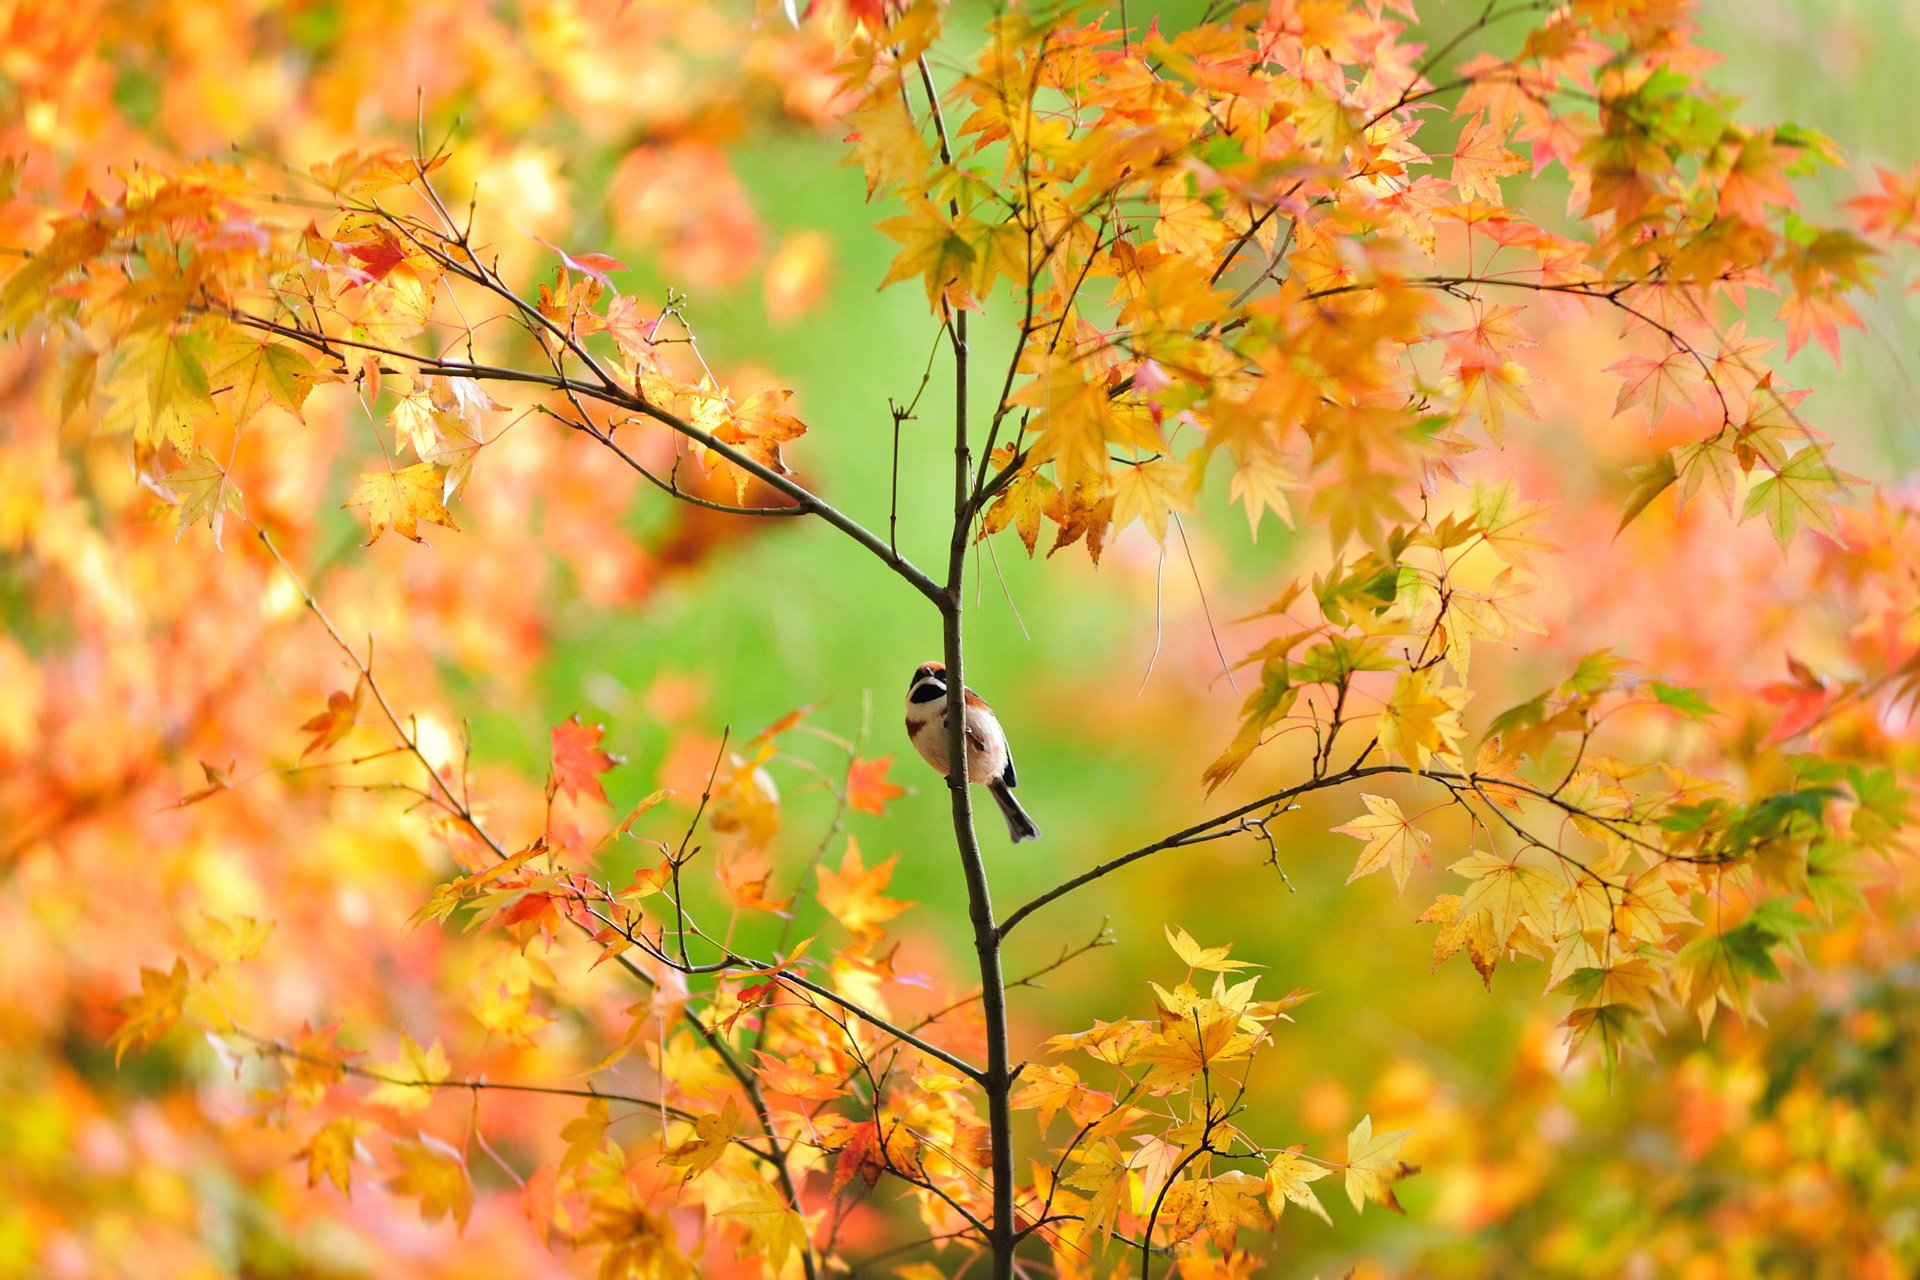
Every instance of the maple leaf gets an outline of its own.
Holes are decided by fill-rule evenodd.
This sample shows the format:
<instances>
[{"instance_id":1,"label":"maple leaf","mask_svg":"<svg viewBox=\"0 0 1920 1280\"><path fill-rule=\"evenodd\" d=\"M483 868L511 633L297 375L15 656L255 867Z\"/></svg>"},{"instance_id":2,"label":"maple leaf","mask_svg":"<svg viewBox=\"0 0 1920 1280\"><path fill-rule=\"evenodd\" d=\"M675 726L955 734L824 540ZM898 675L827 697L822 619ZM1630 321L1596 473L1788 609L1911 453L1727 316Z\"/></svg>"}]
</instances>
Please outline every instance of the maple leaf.
<instances>
[{"instance_id":1,"label":"maple leaf","mask_svg":"<svg viewBox=\"0 0 1920 1280\"><path fill-rule=\"evenodd\" d=\"M431 463L421 462L399 470L363 473L353 494L343 507L363 506L368 508L370 536L365 545L373 545L389 527L413 542L425 544L417 529L421 521L459 530L444 505L441 471Z\"/></svg>"},{"instance_id":2,"label":"maple leaf","mask_svg":"<svg viewBox=\"0 0 1920 1280\"><path fill-rule=\"evenodd\" d=\"M1188 475L1184 468L1168 459L1162 458L1117 468L1111 476L1112 522L1116 529L1123 529L1136 518L1140 519L1156 542L1164 542L1168 521L1178 513L1193 511L1193 499L1188 490Z\"/></svg>"},{"instance_id":3,"label":"maple leaf","mask_svg":"<svg viewBox=\"0 0 1920 1280\"><path fill-rule=\"evenodd\" d=\"M311 360L295 347L242 333L213 345L203 363L211 392L226 394L225 409L234 423L243 425L251 421L263 407L272 403L298 419L304 419L303 405L318 378Z\"/></svg>"},{"instance_id":4,"label":"maple leaf","mask_svg":"<svg viewBox=\"0 0 1920 1280\"><path fill-rule=\"evenodd\" d=\"M1009 1098L1010 1105L1017 1109L1037 1110L1040 1129L1044 1131L1054 1116L1064 1109L1070 1109L1085 1092L1078 1073L1069 1066L1030 1062L1021 1072L1018 1086Z\"/></svg>"},{"instance_id":5,"label":"maple leaf","mask_svg":"<svg viewBox=\"0 0 1920 1280\"><path fill-rule=\"evenodd\" d=\"M246 915L224 917L209 915L203 911L201 917L206 936L200 941L203 948L212 955L217 963L224 964L251 959L258 954L275 928L275 922Z\"/></svg>"},{"instance_id":6,"label":"maple leaf","mask_svg":"<svg viewBox=\"0 0 1920 1280\"><path fill-rule=\"evenodd\" d=\"M1381 1204L1397 1213L1403 1213L1390 1184L1418 1172L1418 1168L1399 1161L1396 1156L1412 1131L1406 1130L1374 1136L1370 1114L1362 1118L1349 1135L1345 1185L1349 1198L1356 1211L1361 1211L1368 1200Z\"/></svg>"},{"instance_id":7,"label":"maple leaf","mask_svg":"<svg viewBox=\"0 0 1920 1280\"><path fill-rule=\"evenodd\" d=\"M887 802L906 793L905 789L891 782L886 778L893 756L889 755L872 760L855 759L850 762L846 787L847 803L853 810L876 816L883 816Z\"/></svg>"},{"instance_id":8,"label":"maple leaf","mask_svg":"<svg viewBox=\"0 0 1920 1280\"><path fill-rule=\"evenodd\" d=\"M1264 512L1271 509L1289 529L1295 527L1287 492L1305 487L1299 479L1265 451L1259 451L1242 460L1230 478L1229 498L1243 504L1248 518L1250 535L1257 539L1260 523Z\"/></svg>"},{"instance_id":9,"label":"maple leaf","mask_svg":"<svg viewBox=\"0 0 1920 1280\"><path fill-rule=\"evenodd\" d=\"M322 1178L327 1179L351 1199L351 1180L350 1163L355 1160L370 1164L371 1158L358 1137L365 1124L349 1115L333 1119L316 1131L306 1146L296 1153L296 1158L303 1157L307 1160L307 1184L310 1189L316 1187Z\"/></svg>"},{"instance_id":10,"label":"maple leaf","mask_svg":"<svg viewBox=\"0 0 1920 1280\"><path fill-rule=\"evenodd\" d=\"M882 894L899 859L897 854L870 869L865 866L856 841L850 836L837 873L823 865L817 871L818 885L815 896L823 908L860 940L874 940L884 935L883 924L914 904L889 898Z\"/></svg>"},{"instance_id":11,"label":"maple leaf","mask_svg":"<svg viewBox=\"0 0 1920 1280\"><path fill-rule=\"evenodd\" d=\"M788 1205L775 1188L756 1178L738 1183L742 1198L717 1211L716 1216L734 1221L746 1230L739 1256L758 1255L776 1274L791 1253L805 1253L808 1247L808 1230L804 1219Z\"/></svg>"},{"instance_id":12,"label":"maple leaf","mask_svg":"<svg viewBox=\"0 0 1920 1280\"><path fill-rule=\"evenodd\" d=\"M1332 1169L1301 1157L1301 1146L1293 1146L1270 1162L1265 1177L1267 1208L1274 1222L1278 1224L1287 1201L1299 1205L1331 1226L1331 1217L1309 1184L1332 1174Z\"/></svg>"},{"instance_id":13,"label":"maple leaf","mask_svg":"<svg viewBox=\"0 0 1920 1280\"><path fill-rule=\"evenodd\" d=\"M1227 972L1255 966L1247 962L1227 959L1233 944L1221 947L1201 948L1184 929L1176 926L1163 926L1168 941L1178 957L1191 969L1215 972Z\"/></svg>"},{"instance_id":14,"label":"maple leaf","mask_svg":"<svg viewBox=\"0 0 1920 1280\"><path fill-rule=\"evenodd\" d=\"M182 1011L189 987L189 973L184 959L176 958L171 970L163 971L143 966L140 971L141 992L114 1004L114 1010L121 1015L122 1021L109 1040L115 1052L115 1062L118 1067L128 1047L144 1047L153 1043L174 1026Z\"/></svg>"},{"instance_id":15,"label":"maple leaf","mask_svg":"<svg viewBox=\"0 0 1920 1280\"><path fill-rule=\"evenodd\" d=\"M851 131L845 140L854 143L854 157L865 170L868 200L883 189L887 191L925 177L931 157L918 126L907 109L903 82L897 77L877 81L869 90L865 103L844 118Z\"/></svg>"},{"instance_id":16,"label":"maple leaf","mask_svg":"<svg viewBox=\"0 0 1920 1280\"><path fill-rule=\"evenodd\" d=\"M216 548L222 549L223 518L227 511L241 512L243 508L241 491L229 479L226 468L203 447L195 446L185 463L167 472L165 483L178 497L179 512L176 527L176 542L194 522L205 519L210 527Z\"/></svg>"},{"instance_id":17,"label":"maple leaf","mask_svg":"<svg viewBox=\"0 0 1920 1280\"><path fill-rule=\"evenodd\" d=\"M608 801L598 776L623 763L623 759L606 752L599 745L605 730L604 726L582 724L576 714L551 729L551 769L548 795L563 793L576 802L583 793L602 803Z\"/></svg>"},{"instance_id":18,"label":"maple leaf","mask_svg":"<svg viewBox=\"0 0 1920 1280\"><path fill-rule=\"evenodd\" d=\"M1417 923L1432 923L1440 926L1440 932L1436 938L1432 955L1431 969L1436 970L1447 958L1464 949L1487 989L1491 990L1491 977L1498 963L1502 940L1494 936L1490 913L1478 910L1463 917L1460 913L1460 899L1457 895L1443 894L1437 896L1433 904L1417 919Z\"/></svg>"},{"instance_id":19,"label":"maple leaf","mask_svg":"<svg viewBox=\"0 0 1920 1280\"><path fill-rule=\"evenodd\" d=\"M1462 919L1484 911L1491 915L1492 936L1503 946L1522 922L1532 921L1543 935L1550 935L1558 888L1548 874L1519 860L1518 856L1508 860L1491 851L1479 851L1451 865L1448 869L1473 881L1461 896L1457 912Z\"/></svg>"},{"instance_id":20,"label":"maple leaf","mask_svg":"<svg viewBox=\"0 0 1920 1280\"><path fill-rule=\"evenodd\" d=\"M943 316L956 309L979 309L972 292L972 282L978 268L978 255L968 236L948 214L926 198L915 193L907 198L908 213L879 222L876 229L903 245L879 287L921 276L930 305L936 314Z\"/></svg>"},{"instance_id":21,"label":"maple leaf","mask_svg":"<svg viewBox=\"0 0 1920 1280\"><path fill-rule=\"evenodd\" d=\"M1674 483L1677 477L1674 454L1670 452L1663 452L1650 463L1628 469L1626 473L1633 485L1622 505L1622 511L1615 530L1615 537L1637 518L1658 496Z\"/></svg>"},{"instance_id":22,"label":"maple leaf","mask_svg":"<svg viewBox=\"0 0 1920 1280\"><path fill-rule=\"evenodd\" d=\"M698 1116L694 1122L694 1132L686 1141L667 1150L660 1159L663 1164L686 1169L685 1180L690 1181L712 1167L725 1153L738 1131L740 1116L735 1099L728 1096L720 1113Z\"/></svg>"},{"instance_id":23,"label":"maple leaf","mask_svg":"<svg viewBox=\"0 0 1920 1280\"><path fill-rule=\"evenodd\" d=\"M363 698L365 682L357 681L352 694L337 690L329 694L326 708L301 724L298 731L313 734L313 738L301 752L301 760L316 751L323 751L344 739L355 726Z\"/></svg>"},{"instance_id":24,"label":"maple leaf","mask_svg":"<svg viewBox=\"0 0 1920 1280\"><path fill-rule=\"evenodd\" d=\"M1182 1240L1204 1225L1215 1247L1225 1252L1232 1250L1239 1227L1266 1228L1271 1222L1265 1203L1263 1180L1235 1169L1211 1178L1191 1178L1171 1186L1162 1203L1162 1219L1172 1240Z\"/></svg>"},{"instance_id":25,"label":"maple leaf","mask_svg":"<svg viewBox=\"0 0 1920 1280\"><path fill-rule=\"evenodd\" d=\"M1750 490L1742 514L1743 520L1764 512L1782 549L1788 545L1801 522L1837 541L1840 537L1830 502L1831 496L1846 489L1853 481L1830 465L1823 450L1810 444L1794 454L1773 474Z\"/></svg>"},{"instance_id":26,"label":"maple leaf","mask_svg":"<svg viewBox=\"0 0 1920 1280\"><path fill-rule=\"evenodd\" d=\"M1492 204L1501 205L1504 199L1497 179L1525 171L1528 167L1525 159L1506 149L1504 145L1508 127L1490 122L1485 113L1471 118L1462 129L1453 154L1452 180L1462 200L1483 199Z\"/></svg>"},{"instance_id":27,"label":"maple leaf","mask_svg":"<svg viewBox=\"0 0 1920 1280\"><path fill-rule=\"evenodd\" d=\"M1433 756L1456 759L1464 730L1459 717L1469 694L1464 688L1440 686L1440 672L1435 666L1402 673L1379 721L1378 736L1383 751L1400 756L1417 773L1425 769Z\"/></svg>"},{"instance_id":28,"label":"maple leaf","mask_svg":"<svg viewBox=\"0 0 1920 1280\"><path fill-rule=\"evenodd\" d=\"M232 775L233 761L225 769L200 760L200 765L206 785L185 795L171 807L184 808L195 804L223 791L230 790L233 784Z\"/></svg>"},{"instance_id":29,"label":"maple leaf","mask_svg":"<svg viewBox=\"0 0 1920 1280\"><path fill-rule=\"evenodd\" d=\"M1920 164L1903 176L1878 165L1874 171L1881 190L1852 198L1845 203L1859 215L1866 230L1871 234L1920 242Z\"/></svg>"},{"instance_id":30,"label":"maple leaf","mask_svg":"<svg viewBox=\"0 0 1920 1280\"><path fill-rule=\"evenodd\" d=\"M1337 833L1346 834L1363 841L1365 845L1346 883L1385 868L1391 868L1397 891L1403 891L1414 859L1431 866L1426 846L1431 843L1431 837L1413 827L1403 814L1397 802L1389 798L1363 794L1362 799L1370 813L1332 830Z\"/></svg>"},{"instance_id":31,"label":"maple leaf","mask_svg":"<svg viewBox=\"0 0 1920 1280\"><path fill-rule=\"evenodd\" d=\"M430 1135L422 1134L417 1141L395 1139L392 1149L401 1166L383 1185L394 1195L420 1198L422 1219L430 1223L450 1214L460 1228L464 1229L473 1208L474 1192L465 1161L458 1150Z\"/></svg>"},{"instance_id":32,"label":"maple leaf","mask_svg":"<svg viewBox=\"0 0 1920 1280\"><path fill-rule=\"evenodd\" d=\"M982 521L982 536L991 536L1012 524L1031 557L1036 552L1042 515L1055 493L1050 483L1033 471L1027 471L1011 482L989 508Z\"/></svg>"},{"instance_id":33,"label":"maple leaf","mask_svg":"<svg viewBox=\"0 0 1920 1280\"><path fill-rule=\"evenodd\" d=\"M370 1070L381 1082L368 1096L368 1103L387 1106L401 1112L415 1112L430 1103L436 1085L450 1076L450 1063L439 1039L424 1049L410 1036L403 1033L399 1058L393 1062L377 1064Z\"/></svg>"}]
</instances>

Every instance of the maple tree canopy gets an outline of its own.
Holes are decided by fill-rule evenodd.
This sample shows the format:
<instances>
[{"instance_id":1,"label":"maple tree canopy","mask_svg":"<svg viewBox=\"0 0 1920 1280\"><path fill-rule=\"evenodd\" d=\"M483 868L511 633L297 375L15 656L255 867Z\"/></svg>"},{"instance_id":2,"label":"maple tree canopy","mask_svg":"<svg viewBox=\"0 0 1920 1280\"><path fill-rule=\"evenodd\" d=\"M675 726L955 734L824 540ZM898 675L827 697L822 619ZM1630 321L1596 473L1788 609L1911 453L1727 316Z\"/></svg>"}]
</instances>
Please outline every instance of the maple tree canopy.
<instances>
[{"instance_id":1,"label":"maple tree canopy","mask_svg":"<svg viewBox=\"0 0 1920 1280\"><path fill-rule=\"evenodd\" d=\"M1843 176L1844 141L1756 114L1717 87L1687 0L1276 0L1169 15L1066 3L977 8L915 0L107 4L0 7L0 1044L0 1274L952 1276L1450 1275L1889 1275L1920 1267L1913 785L1920 752L1920 533L1914 501L1788 378L1844 342L1920 241L1920 167ZM965 760L964 685L990 697L1045 837L1012 853L967 786L920 769L897 736L902 676L944 662L946 759Z\"/></svg>"}]
</instances>

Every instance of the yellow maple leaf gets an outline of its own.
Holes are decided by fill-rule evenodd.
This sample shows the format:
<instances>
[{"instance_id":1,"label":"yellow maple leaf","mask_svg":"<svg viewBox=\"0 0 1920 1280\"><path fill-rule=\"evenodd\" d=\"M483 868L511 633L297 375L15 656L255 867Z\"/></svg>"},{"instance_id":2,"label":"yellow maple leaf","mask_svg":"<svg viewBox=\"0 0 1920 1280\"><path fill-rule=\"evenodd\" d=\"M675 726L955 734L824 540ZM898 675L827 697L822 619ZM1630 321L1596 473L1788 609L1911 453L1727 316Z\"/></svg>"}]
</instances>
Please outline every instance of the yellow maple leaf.
<instances>
[{"instance_id":1,"label":"yellow maple leaf","mask_svg":"<svg viewBox=\"0 0 1920 1280\"><path fill-rule=\"evenodd\" d=\"M1330 1215L1309 1184L1332 1174L1332 1168L1307 1160L1300 1154L1301 1148L1297 1146L1284 1151L1270 1163L1265 1178L1268 1211L1275 1222L1279 1221L1285 1205L1289 1201L1305 1209L1331 1225Z\"/></svg>"},{"instance_id":2,"label":"yellow maple leaf","mask_svg":"<svg viewBox=\"0 0 1920 1280\"><path fill-rule=\"evenodd\" d=\"M1215 972L1223 972L1259 966L1246 962L1227 959L1233 944L1221 947L1203 948L1182 928L1175 926L1163 926L1168 942L1179 957L1189 968Z\"/></svg>"},{"instance_id":3,"label":"yellow maple leaf","mask_svg":"<svg viewBox=\"0 0 1920 1280\"><path fill-rule=\"evenodd\" d=\"M1383 751L1398 755L1418 773L1424 770L1433 756L1456 760L1464 730L1459 716L1469 695L1467 689L1440 686L1440 673L1434 666L1406 672L1400 677L1379 722L1378 735Z\"/></svg>"},{"instance_id":4,"label":"yellow maple leaf","mask_svg":"<svg viewBox=\"0 0 1920 1280\"><path fill-rule=\"evenodd\" d=\"M115 1064L119 1064L127 1048L152 1044L178 1021L189 989L189 973L183 958L177 958L171 970L163 971L143 966L140 972L141 992L119 1002L113 1007L124 1019L109 1040L115 1051Z\"/></svg>"},{"instance_id":5,"label":"yellow maple leaf","mask_svg":"<svg viewBox=\"0 0 1920 1280\"><path fill-rule=\"evenodd\" d=\"M1473 881L1459 899L1458 915L1462 920L1479 912L1490 913L1492 934L1499 945L1505 945L1522 922L1530 922L1543 937L1551 937L1560 889L1549 874L1520 860L1518 855L1508 860L1490 851L1479 851L1451 865L1449 869Z\"/></svg>"},{"instance_id":6,"label":"yellow maple leaf","mask_svg":"<svg viewBox=\"0 0 1920 1280\"><path fill-rule=\"evenodd\" d=\"M168 472L165 477L166 486L177 495L179 511L176 526L176 542L194 522L204 519L210 527L216 548L223 549L222 538L224 516L227 511L241 512L242 506L241 493L229 478L226 468L203 447L195 446L184 464Z\"/></svg>"},{"instance_id":7,"label":"yellow maple leaf","mask_svg":"<svg viewBox=\"0 0 1920 1280\"><path fill-rule=\"evenodd\" d=\"M1366 842L1346 883L1385 868L1391 868L1397 891L1403 891L1414 859L1430 866L1426 846L1432 838L1411 825L1395 800L1364 793L1362 799L1370 813L1332 830Z\"/></svg>"},{"instance_id":8,"label":"yellow maple leaf","mask_svg":"<svg viewBox=\"0 0 1920 1280\"><path fill-rule=\"evenodd\" d=\"M450 1076L450 1064L439 1038L424 1050L411 1036L403 1033L399 1058L393 1062L374 1065L370 1070L381 1082L368 1098L371 1103L388 1106L403 1112L417 1111L429 1104L436 1085Z\"/></svg>"},{"instance_id":9,"label":"yellow maple leaf","mask_svg":"<svg viewBox=\"0 0 1920 1280\"><path fill-rule=\"evenodd\" d=\"M709 1169L723 1156L738 1130L740 1116L736 1101L729 1096L719 1113L699 1116L694 1120L694 1134L662 1155L662 1164L686 1169L688 1181Z\"/></svg>"},{"instance_id":10,"label":"yellow maple leaf","mask_svg":"<svg viewBox=\"0 0 1920 1280\"><path fill-rule=\"evenodd\" d=\"M363 473L353 494L343 506L368 508L370 536L365 545L373 545L388 528L417 543L425 543L418 531L419 522L424 521L457 530L457 526L444 505L442 471L431 463L421 462L399 470Z\"/></svg>"},{"instance_id":11,"label":"yellow maple leaf","mask_svg":"<svg viewBox=\"0 0 1920 1280\"><path fill-rule=\"evenodd\" d=\"M1136 518L1140 519L1156 542L1164 542L1168 523L1175 514L1193 510L1193 500L1188 488L1189 478L1183 467L1169 459L1161 458L1117 468L1110 479L1113 503L1112 524L1122 530Z\"/></svg>"},{"instance_id":12,"label":"yellow maple leaf","mask_svg":"<svg viewBox=\"0 0 1920 1280\"><path fill-rule=\"evenodd\" d=\"M459 1151L431 1135L423 1135L416 1141L397 1139L392 1145L401 1168L384 1185L394 1195L419 1198L421 1217L429 1223L450 1214L458 1226L464 1228L472 1212L474 1193L465 1162Z\"/></svg>"},{"instance_id":13,"label":"yellow maple leaf","mask_svg":"<svg viewBox=\"0 0 1920 1280\"><path fill-rule=\"evenodd\" d=\"M362 1122L350 1116L341 1116L323 1125L297 1154L307 1159L307 1187L316 1188L323 1176L351 1198L350 1161L357 1159L366 1163L370 1158L359 1138Z\"/></svg>"},{"instance_id":14,"label":"yellow maple leaf","mask_svg":"<svg viewBox=\"0 0 1920 1280\"><path fill-rule=\"evenodd\" d=\"M810 1245L805 1220L787 1204L776 1188L757 1179L739 1183L743 1198L718 1211L716 1216L733 1220L744 1228L746 1237L739 1252L742 1257L756 1254L763 1258L771 1271L777 1273L790 1254L797 1251L804 1255Z\"/></svg>"},{"instance_id":15,"label":"yellow maple leaf","mask_svg":"<svg viewBox=\"0 0 1920 1280\"><path fill-rule=\"evenodd\" d=\"M1417 1166L1410 1166L1397 1159L1398 1152L1410 1135L1410 1129L1374 1136L1370 1114L1362 1118L1349 1135L1345 1187L1355 1211L1361 1211L1365 1202L1371 1200L1397 1212L1403 1212L1392 1189L1392 1183L1418 1172Z\"/></svg>"}]
</instances>

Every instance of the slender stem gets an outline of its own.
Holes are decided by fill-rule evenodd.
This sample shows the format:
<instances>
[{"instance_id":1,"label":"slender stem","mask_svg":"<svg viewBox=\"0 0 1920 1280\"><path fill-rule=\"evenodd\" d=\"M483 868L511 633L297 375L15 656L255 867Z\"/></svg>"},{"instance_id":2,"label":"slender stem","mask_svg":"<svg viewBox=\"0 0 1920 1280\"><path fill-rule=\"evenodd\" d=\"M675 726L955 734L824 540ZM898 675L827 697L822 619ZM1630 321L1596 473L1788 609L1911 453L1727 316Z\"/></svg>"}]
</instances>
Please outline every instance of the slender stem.
<instances>
[{"instance_id":1,"label":"slender stem","mask_svg":"<svg viewBox=\"0 0 1920 1280\"><path fill-rule=\"evenodd\" d=\"M1007 1014L999 930L995 922L986 870L974 822L969 788L964 693L964 569L972 521L972 472L968 425L968 316L959 311L950 324L955 364L954 455L954 525L949 545L947 582L941 606L945 664L948 676L946 716L952 820L966 886L980 977L988 1059L981 1081L987 1096L991 1152L992 1222L989 1236L994 1280L1012 1280L1015 1243L1013 1159Z\"/></svg>"}]
</instances>

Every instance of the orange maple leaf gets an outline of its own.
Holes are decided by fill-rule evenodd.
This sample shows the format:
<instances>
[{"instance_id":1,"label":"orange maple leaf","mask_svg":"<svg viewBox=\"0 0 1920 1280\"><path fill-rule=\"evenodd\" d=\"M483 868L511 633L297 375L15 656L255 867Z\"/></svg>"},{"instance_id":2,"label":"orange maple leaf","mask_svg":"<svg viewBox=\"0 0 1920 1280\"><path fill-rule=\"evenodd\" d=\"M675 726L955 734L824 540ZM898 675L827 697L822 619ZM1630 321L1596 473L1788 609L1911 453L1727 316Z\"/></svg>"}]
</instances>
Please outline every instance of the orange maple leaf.
<instances>
[{"instance_id":1,"label":"orange maple leaf","mask_svg":"<svg viewBox=\"0 0 1920 1280\"><path fill-rule=\"evenodd\" d=\"M563 792L576 801L583 792L604 803L607 799L598 777L623 761L599 747L605 726L582 725L577 715L552 727L552 765L548 793Z\"/></svg>"},{"instance_id":2,"label":"orange maple leaf","mask_svg":"<svg viewBox=\"0 0 1920 1280\"><path fill-rule=\"evenodd\" d=\"M905 789L885 779L893 757L888 755L872 760L855 759L850 763L846 791L848 805L856 811L883 817L886 802L905 794Z\"/></svg>"}]
</instances>

